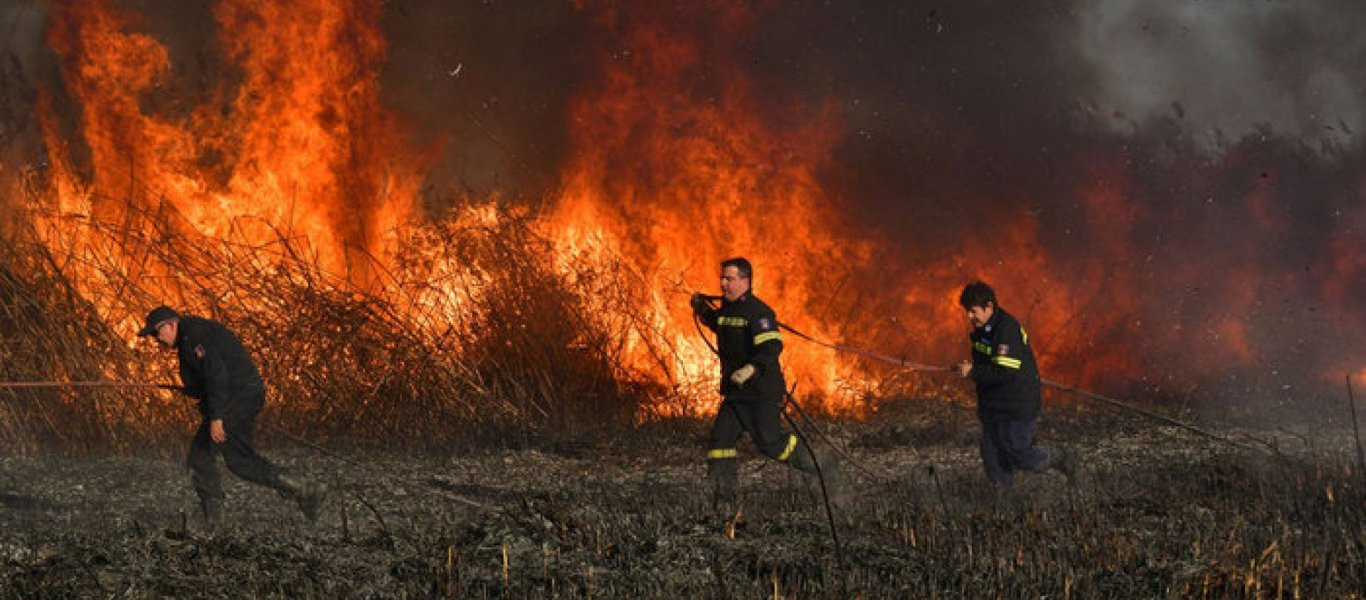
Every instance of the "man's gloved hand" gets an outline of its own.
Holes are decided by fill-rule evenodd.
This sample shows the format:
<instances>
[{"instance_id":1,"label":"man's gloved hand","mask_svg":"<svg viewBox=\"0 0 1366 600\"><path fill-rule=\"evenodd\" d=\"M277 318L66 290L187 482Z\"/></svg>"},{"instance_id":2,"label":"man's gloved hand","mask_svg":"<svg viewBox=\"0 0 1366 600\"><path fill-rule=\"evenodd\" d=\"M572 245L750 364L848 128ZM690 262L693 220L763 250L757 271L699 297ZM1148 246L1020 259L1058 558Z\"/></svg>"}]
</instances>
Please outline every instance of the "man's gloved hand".
<instances>
[{"instance_id":1,"label":"man's gloved hand","mask_svg":"<svg viewBox=\"0 0 1366 600\"><path fill-rule=\"evenodd\" d=\"M756 367L751 364L747 364L733 371L729 379L738 386L743 386L745 382L749 380L756 372Z\"/></svg>"},{"instance_id":2,"label":"man's gloved hand","mask_svg":"<svg viewBox=\"0 0 1366 600\"><path fill-rule=\"evenodd\" d=\"M708 308L706 297L701 293L695 293L691 296L690 303L692 309L695 314L700 315Z\"/></svg>"}]
</instances>

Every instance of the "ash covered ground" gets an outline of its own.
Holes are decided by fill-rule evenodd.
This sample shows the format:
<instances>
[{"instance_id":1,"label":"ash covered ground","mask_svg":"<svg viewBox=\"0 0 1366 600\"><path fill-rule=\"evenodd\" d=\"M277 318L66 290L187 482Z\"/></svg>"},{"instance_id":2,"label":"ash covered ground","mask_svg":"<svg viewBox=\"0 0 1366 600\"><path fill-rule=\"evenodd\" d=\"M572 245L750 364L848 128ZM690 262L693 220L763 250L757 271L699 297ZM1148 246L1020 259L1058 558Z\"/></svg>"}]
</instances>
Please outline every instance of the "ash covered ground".
<instances>
[{"instance_id":1,"label":"ash covered ground","mask_svg":"<svg viewBox=\"0 0 1366 600\"><path fill-rule=\"evenodd\" d=\"M1366 485L1354 468L1350 426L1282 427L1230 434L1242 447L1104 410L1049 409L1040 425L1040 442L1064 441L1082 454L1088 473L1075 491L1054 473L1023 477L1019 496L998 500L986 488L976 453L976 425L970 409L939 403L905 401L864 422L821 422L820 427L853 457L860 495L850 508L836 515L838 547L817 497L797 475L748 451L743 469L744 520L733 528L710 511L702 457L705 423L672 423L589 439L444 456L334 448L335 456L262 432L264 452L279 463L330 485L332 496L314 525L274 493L227 476L226 524L210 531L202 526L178 456L83 458L8 456L0 460L0 596L7 597L830 597L1286 597L1361 598L1366 587Z\"/></svg>"}]
</instances>

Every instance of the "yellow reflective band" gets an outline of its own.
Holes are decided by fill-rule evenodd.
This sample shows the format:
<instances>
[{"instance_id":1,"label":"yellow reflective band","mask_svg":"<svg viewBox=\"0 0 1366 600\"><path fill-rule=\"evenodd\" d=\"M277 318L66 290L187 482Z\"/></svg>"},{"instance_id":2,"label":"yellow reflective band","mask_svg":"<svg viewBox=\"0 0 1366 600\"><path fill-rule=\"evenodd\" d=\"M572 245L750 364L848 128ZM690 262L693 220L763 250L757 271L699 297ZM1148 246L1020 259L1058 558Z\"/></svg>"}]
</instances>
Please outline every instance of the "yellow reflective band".
<instances>
[{"instance_id":1,"label":"yellow reflective band","mask_svg":"<svg viewBox=\"0 0 1366 600\"><path fill-rule=\"evenodd\" d=\"M707 452L707 459L714 459L733 458L737 457L737 450L734 448L726 448L722 449L712 449Z\"/></svg>"},{"instance_id":2,"label":"yellow reflective band","mask_svg":"<svg viewBox=\"0 0 1366 600\"><path fill-rule=\"evenodd\" d=\"M746 318L740 317L718 317L717 322L719 326L742 327L746 327L748 323Z\"/></svg>"},{"instance_id":3,"label":"yellow reflective band","mask_svg":"<svg viewBox=\"0 0 1366 600\"><path fill-rule=\"evenodd\" d=\"M973 347L975 351L987 355L991 355L991 347L987 345L980 342L974 342Z\"/></svg>"},{"instance_id":4,"label":"yellow reflective band","mask_svg":"<svg viewBox=\"0 0 1366 600\"><path fill-rule=\"evenodd\" d=\"M1021 327L1021 332L1024 344L1028 346L1028 337L1029 337L1026 331L1022 328Z\"/></svg>"},{"instance_id":5,"label":"yellow reflective band","mask_svg":"<svg viewBox=\"0 0 1366 600\"><path fill-rule=\"evenodd\" d=\"M766 342L774 340L780 340L781 338L780 332L776 331L770 331L754 336L753 345L759 345Z\"/></svg>"},{"instance_id":6,"label":"yellow reflective band","mask_svg":"<svg viewBox=\"0 0 1366 600\"><path fill-rule=\"evenodd\" d=\"M1022 363L1020 359L1017 359L1006 356L996 356L991 360L995 363L1001 366L1013 369L1020 369Z\"/></svg>"},{"instance_id":7,"label":"yellow reflective band","mask_svg":"<svg viewBox=\"0 0 1366 600\"><path fill-rule=\"evenodd\" d=\"M790 434L788 442L784 450L777 458L778 461L786 461L793 452L797 445L799 439L794 435Z\"/></svg>"}]
</instances>

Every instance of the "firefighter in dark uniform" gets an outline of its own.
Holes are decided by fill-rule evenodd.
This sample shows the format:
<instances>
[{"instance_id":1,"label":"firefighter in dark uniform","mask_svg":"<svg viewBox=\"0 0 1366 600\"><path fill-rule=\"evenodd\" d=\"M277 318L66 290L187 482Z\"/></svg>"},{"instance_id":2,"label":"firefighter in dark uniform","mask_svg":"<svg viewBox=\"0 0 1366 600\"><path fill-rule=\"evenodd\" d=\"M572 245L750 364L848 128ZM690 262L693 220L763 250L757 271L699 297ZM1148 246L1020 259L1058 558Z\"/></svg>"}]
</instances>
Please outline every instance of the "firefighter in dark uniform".
<instances>
[{"instance_id":1,"label":"firefighter in dark uniform","mask_svg":"<svg viewBox=\"0 0 1366 600\"><path fill-rule=\"evenodd\" d=\"M1050 448L1034 445L1034 431L1041 407L1041 380L1028 335L1016 319L997 305L994 290L984 282L973 282L964 287L959 300L974 328L969 335L972 343L972 360L960 362L955 368L963 377L972 379L976 386L978 399L977 412L982 427L981 455L987 476L1001 494L1011 489L1014 482L1014 471L1021 470L1039 472L1057 468L1072 484L1076 470L1076 459L1062 447Z\"/></svg>"},{"instance_id":2,"label":"firefighter in dark uniform","mask_svg":"<svg viewBox=\"0 0 1366 600\"><path fill-rule=\"evenodd\" d=\"M759 450L769 457L804 472L816 474L818 461L828 491L837 501L842 490L836 455L816 449L816 460L797 436L784 430L780 421L787 386L778 360L783 347L777 319L773 310L751 292L752 267L745 258L733 258L721 262L721 286L723 294L720 309L713 309L702 294L694 294L691 303L694 312L705 326L716 334L721 372L720 392L723 399L710 432L707 456L708 474L713 486L713 506L722 512L732 512L737 499L738 463L736 444L742 433L748 432Z\"/></svg>"},{"instance_id":3,"label":"firefighter in dark uniform","mask_svg":"<svg viewBox=\"0 0 1366 600\"><path fill-rule=\"evenodd\" d=\"M221 323L194 316L182 316L169 307L161 306L151 310L138 336L153 336L164 348L177 350L184 394L197 399L202 422L190 445L187 462L192 474L192 484L199 497L205 520L211 524L218 520L224 495L216 459L221 453L229 470L246 481L273 488L283 496L296 502L308 520L315 521L324 490L291 478L255 451L252 444L255 421L264 404L265 386L255 364L237 337Z\"/></svg>"}]
</instances>

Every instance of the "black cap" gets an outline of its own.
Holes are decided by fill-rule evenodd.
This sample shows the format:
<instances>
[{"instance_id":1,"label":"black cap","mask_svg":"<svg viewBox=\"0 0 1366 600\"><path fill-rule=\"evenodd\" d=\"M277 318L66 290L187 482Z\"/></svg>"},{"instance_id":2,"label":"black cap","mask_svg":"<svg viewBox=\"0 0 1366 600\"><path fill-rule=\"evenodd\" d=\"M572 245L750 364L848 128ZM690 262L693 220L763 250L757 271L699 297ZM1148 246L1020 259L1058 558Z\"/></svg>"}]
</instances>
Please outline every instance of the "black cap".
<instances>
[{"instance_id":1,"label":"black cap","mask_svg":"<svg viewBox=\"0 0 1366 600\"><path fill-rule=\"evenodd\" d=\"M152 335L156 332L158 326L168 320L173 319L177 319L181 316L170 307L162 305L153 309L147 314L145 326L136 334L140 337Z\"/></svg>"}]
</instances>

